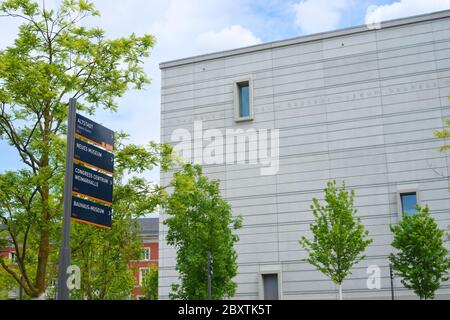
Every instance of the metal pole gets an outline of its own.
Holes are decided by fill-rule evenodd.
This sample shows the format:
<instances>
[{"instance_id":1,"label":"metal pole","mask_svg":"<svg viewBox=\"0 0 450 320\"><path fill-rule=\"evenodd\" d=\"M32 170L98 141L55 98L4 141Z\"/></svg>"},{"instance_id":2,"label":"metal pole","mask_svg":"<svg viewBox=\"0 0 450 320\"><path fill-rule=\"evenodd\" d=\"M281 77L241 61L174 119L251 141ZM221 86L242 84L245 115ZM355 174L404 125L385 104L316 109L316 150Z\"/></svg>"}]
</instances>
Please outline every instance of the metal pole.
<instances>
[{"instance_id":1,"label":"metal pole","mask_svg":"<svg viewBox=\"0 0 450 320\"><path fill-rule=\"evenodd\" d=\"M207 253L208 264L207 262L208 283L208 300L212 300L212 291L211 276L212 272L211 263L211 253L209 250Z\"/></svg>"},{"instance_id":2,"label":"metal pole","mask_svg":"<svg viewBox=\"0 0 450 320\"><path fill-rule=\"evenodd\" d=\"M394 282L393 284L394 277L393 273L392 266L393 265L389 264L390 274L391 291L391 299L394 300L395 300L394 295Z\"/></svg>"},{"instance_id":3,"label":"metal pole","mask_svg":"<svg viewBox=\"0 0 450 320\"><path fill-rule=\"evenodd\" d=\"M70 247L70 222L71 214L72 194L73 172L74 147L75 143L75 132L76 110L76 99L70 98L69 103L68 130L67 135L66 166L64 193L64 207L62 225L62 241L59 255L58 276L57 300L69 300L69 291L67 285L67 279L68 277L67 270L70 265L71 254Z\"/></svg>"}]
</instances>

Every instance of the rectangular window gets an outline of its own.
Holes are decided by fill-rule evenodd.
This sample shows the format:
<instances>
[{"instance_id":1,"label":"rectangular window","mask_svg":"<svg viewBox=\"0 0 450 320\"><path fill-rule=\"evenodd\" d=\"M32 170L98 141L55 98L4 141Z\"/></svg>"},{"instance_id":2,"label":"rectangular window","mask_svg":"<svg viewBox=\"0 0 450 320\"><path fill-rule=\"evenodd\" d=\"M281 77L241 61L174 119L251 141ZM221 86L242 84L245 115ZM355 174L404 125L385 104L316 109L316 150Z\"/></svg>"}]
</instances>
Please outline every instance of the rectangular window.
<instances>
[{"instance_id":1,"label":"rectangular window","mask_svg":"<svg viewBox=\"0 0 450 320\"><path fill-rule=\"evenodd\" d=\"M9 260L13 263L17 263L17 257L16 252L11 252L13 251L9 252Z\"/></svg>"},{"instance_id":2,"label":"rectangular window","mask_svg":"<svg viewBox=\"0 0 450 320\"><path fill-rule=\"evenodd\" d=\"M250 80L235 82L234 96L235 112L235 121L247 121L252 120L253 115L252 100L252 85Z\"/></svg>"},{"instance_id":3,"label":"rectangular window","mask_svg":"<svg viewBox=\"0 0 450 320\"><path fill-rule=\"evenodd\" d=\"M277 300L279 299L278 288L278 274L274 273L276 274L264 274L262 275L263 279L264 300Z\"/></svg>"},{"instance_id":4,"label":"rectangular window","mask_svg":"<svg viewBox=\"0 0 450 320\"><path fill-rule=\"evenodd\" d=\"M150 259L150 248L146 247L147 248L143 248L142 256L141 260L144 261L149 261Z\"/></svg>"},{"instance_id":5,"label":"rectangular window","mask_svg":"<svg viewBox=\"0 0 450 320\"><path fill-rule=\"evenodd\" d=\"M147 275L149 271L149 268L140 268L139 281L139 285L142 286L143 281Z\"/></svg>"},{"instance_id":6,"label":"rectangular window","mask_svg":"<svg viewBox=\"0 0 450 320\"><path fill-rule=\"evenodd\" d=\"M416 213L417 197L417 193L415 192L409 192L407 193L402 193L400 194L401 204L402 213L406 215L410 216Z\"/></svg>"},{"instance_id":7,"label":"rectangular window","mask_svg":"<svg viewBox=\"0 0 450 320\"><path fill-rule=\"evenodd\" d=\"M250 116L250 111L249 90L249 82L246 82L238 84L239 90L239 117L241 118L245 118Z\"/></svg>"}]
</instances>

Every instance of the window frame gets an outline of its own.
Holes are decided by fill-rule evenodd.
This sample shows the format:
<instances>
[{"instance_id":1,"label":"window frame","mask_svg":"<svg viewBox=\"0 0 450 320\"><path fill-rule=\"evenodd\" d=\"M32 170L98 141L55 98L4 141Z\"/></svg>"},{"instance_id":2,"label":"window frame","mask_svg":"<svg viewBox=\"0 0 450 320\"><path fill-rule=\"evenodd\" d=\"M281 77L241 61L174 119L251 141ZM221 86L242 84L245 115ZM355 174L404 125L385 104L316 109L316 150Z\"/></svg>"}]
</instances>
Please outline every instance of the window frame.
<instances>
[{"instance_id":1,"label":"window frame","mask_svg":"<svg viewBox=\"0 0 450 320\"><path fill-rule=\"evenodd\" d=\"M12 264L13 263L17 263L17 253L14 251L9 251L8 253L8 257Z\"/></svg>"},{"instance_id":2,"label":"window frame","mask_svg":"<svg viewBox=\"0 0 450 320\"><path fill-rule=\"evenodd\" d=\"M281 265L268 265L266 266L260 266L260 270L258 276L259 287L258 292L258 299L260 300L264 300L264 282L263 275L272 274L277 274L278 286L278 300L283 300L283 288L282 269Z\"/></svg>"},{"instance_id":3,"label":"window frame","mask_svg":"<svg viewBox=\"0 0 450 320\"><path fill-rule=\"evenodd\" d=\"M397 196L396 194L397 200L397 215L399 220L403 219L403 214L402 195L415 193L416 195L416 201L417 205L421 205L421 200L419 187L416 185L413 185L409 186L397 187Z\"/></svg>"},{"instance_id":4,"label":"window frame","mask_svg":"<svg viewBox=\"0 0 450 320\"><path fill-rule=\"evenodd\" d=\"M150 272L150 268L148 267L142 267L140 268L139 269L139 287L142 287L143 276L143 272L141 271L146 270L148 271L146 272Z\"/></svg>"},{"instance_id":5,"label":"window frame","mask_svg":"<svg viewBox=\"0 0 450 320\"><path fill-rule=\"evenodd\" d=\"M150 247L143 247L143 251L141 259L141 261L150 261L151 259L151 251ZM148 258L145 257L145 252L148 251Z\"/></svg>"},{"instance_id":6,"label":"window frame","mask_svg":"<svg viewBox=\"0 0 450 320\"><path fill-rule=\"evenodd\" d=\"M254 119L253 96L253 82L251 78L247 77L248 78L244 78L234 81L233 87L234 95L234 116L235 122L242 122L251 121ZM239 86L245 83L248 83L249 93L249 116L241 117L240 114L240 109L241 105L240 96L241 91Z\"/></svg>"}]
</instances>

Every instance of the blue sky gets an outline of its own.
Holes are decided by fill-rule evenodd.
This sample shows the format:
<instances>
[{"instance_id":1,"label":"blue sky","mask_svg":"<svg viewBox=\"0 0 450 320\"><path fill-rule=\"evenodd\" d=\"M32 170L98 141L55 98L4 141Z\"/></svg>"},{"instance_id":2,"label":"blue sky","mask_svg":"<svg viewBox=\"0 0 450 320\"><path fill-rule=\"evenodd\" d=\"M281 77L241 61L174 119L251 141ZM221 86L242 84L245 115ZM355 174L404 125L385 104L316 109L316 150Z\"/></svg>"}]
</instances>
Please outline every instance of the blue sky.
<instances>
[{"instance_id":1,"label":"blue sky","mask_svg":"<svg viewBox=\"0 0 450 320\"><path fill-rule=\"evenodd\" d=\"M129 0L125 1L113 0L95 0L94 2L103 15L99 18L91 19L84 24L105 28L108 37L126 36L133 32L140 34L149 33L155 35L157 42L150 58L145 61L145 70L152 79L152 84L144 91L131 91L119 100L120 109L118 113L99 111L94 118L98 121L114 130L123 130L131 134L130 143L143 144L150 140L159 141L160 127L160 72L158 66L160 62L211 52L235 48L304 35L343 28L364 24L367 18L375 16L385 20L442 10L450 8L450 0L280 0ZM20 165L16 152L4 142L0 140L0 172L17 169ZM17 30L17 21L8 18L0 18L0 50L6 47L15 37ZM158 171L145 174L150 180L158 182ZM46 0L46 7L58 6L59 0Z\"/></svg>"}]
</instances>

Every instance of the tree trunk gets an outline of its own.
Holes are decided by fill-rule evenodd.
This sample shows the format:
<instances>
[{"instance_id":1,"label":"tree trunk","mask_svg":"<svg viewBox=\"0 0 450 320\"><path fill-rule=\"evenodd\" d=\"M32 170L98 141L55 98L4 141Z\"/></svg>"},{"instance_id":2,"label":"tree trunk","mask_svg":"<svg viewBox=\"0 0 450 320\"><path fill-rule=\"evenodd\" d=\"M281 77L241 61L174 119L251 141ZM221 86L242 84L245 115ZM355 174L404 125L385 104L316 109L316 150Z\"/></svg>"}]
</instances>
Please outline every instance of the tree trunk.
<instances>
[{"instance_id":1,"label":"tree trunk","mask_svg":"<svg viewBox=\"0 0 450 320\"><path fill-rule=\"evenodd\" d=\"M339 300L343 300L342 285L343 284L339 284Z\"/></svg>"},{"instance_id":2,"label":"tree trunk","mask_svg":"<svg viewBox=\"0 0 450 320\"><path fill-rule=\"evenodd\" d=\"M43 230L41 233L41 237L39 246L38 261L37 269L36 274L36 285L37 296L43 293L46 287L46 283L45 279L48 259L49 253L49 235L48 230Z\"/></svg>"},{"instance_id":3,"label":"tree trunk","mask_svg":"<svg viewBox=\"0 0 450 320\"><path fill-rule=\"evenodd\" d=\"M49 205L49 185L47 177L43 183L41 191L42 207L42 212L41 212L43 224L40 234L40 239L38 255L38 261L36 273L36 290L38 296L44 292L46 288L46 276L49 252L50 252L49 233L49 226L51 215ZM47 169L49 165L50 143L50 118L49 107L47 106L44 111L44 124L43 141L44 143L42 156L40 162L40 170Z\"/></svg>"}]
</instances>

